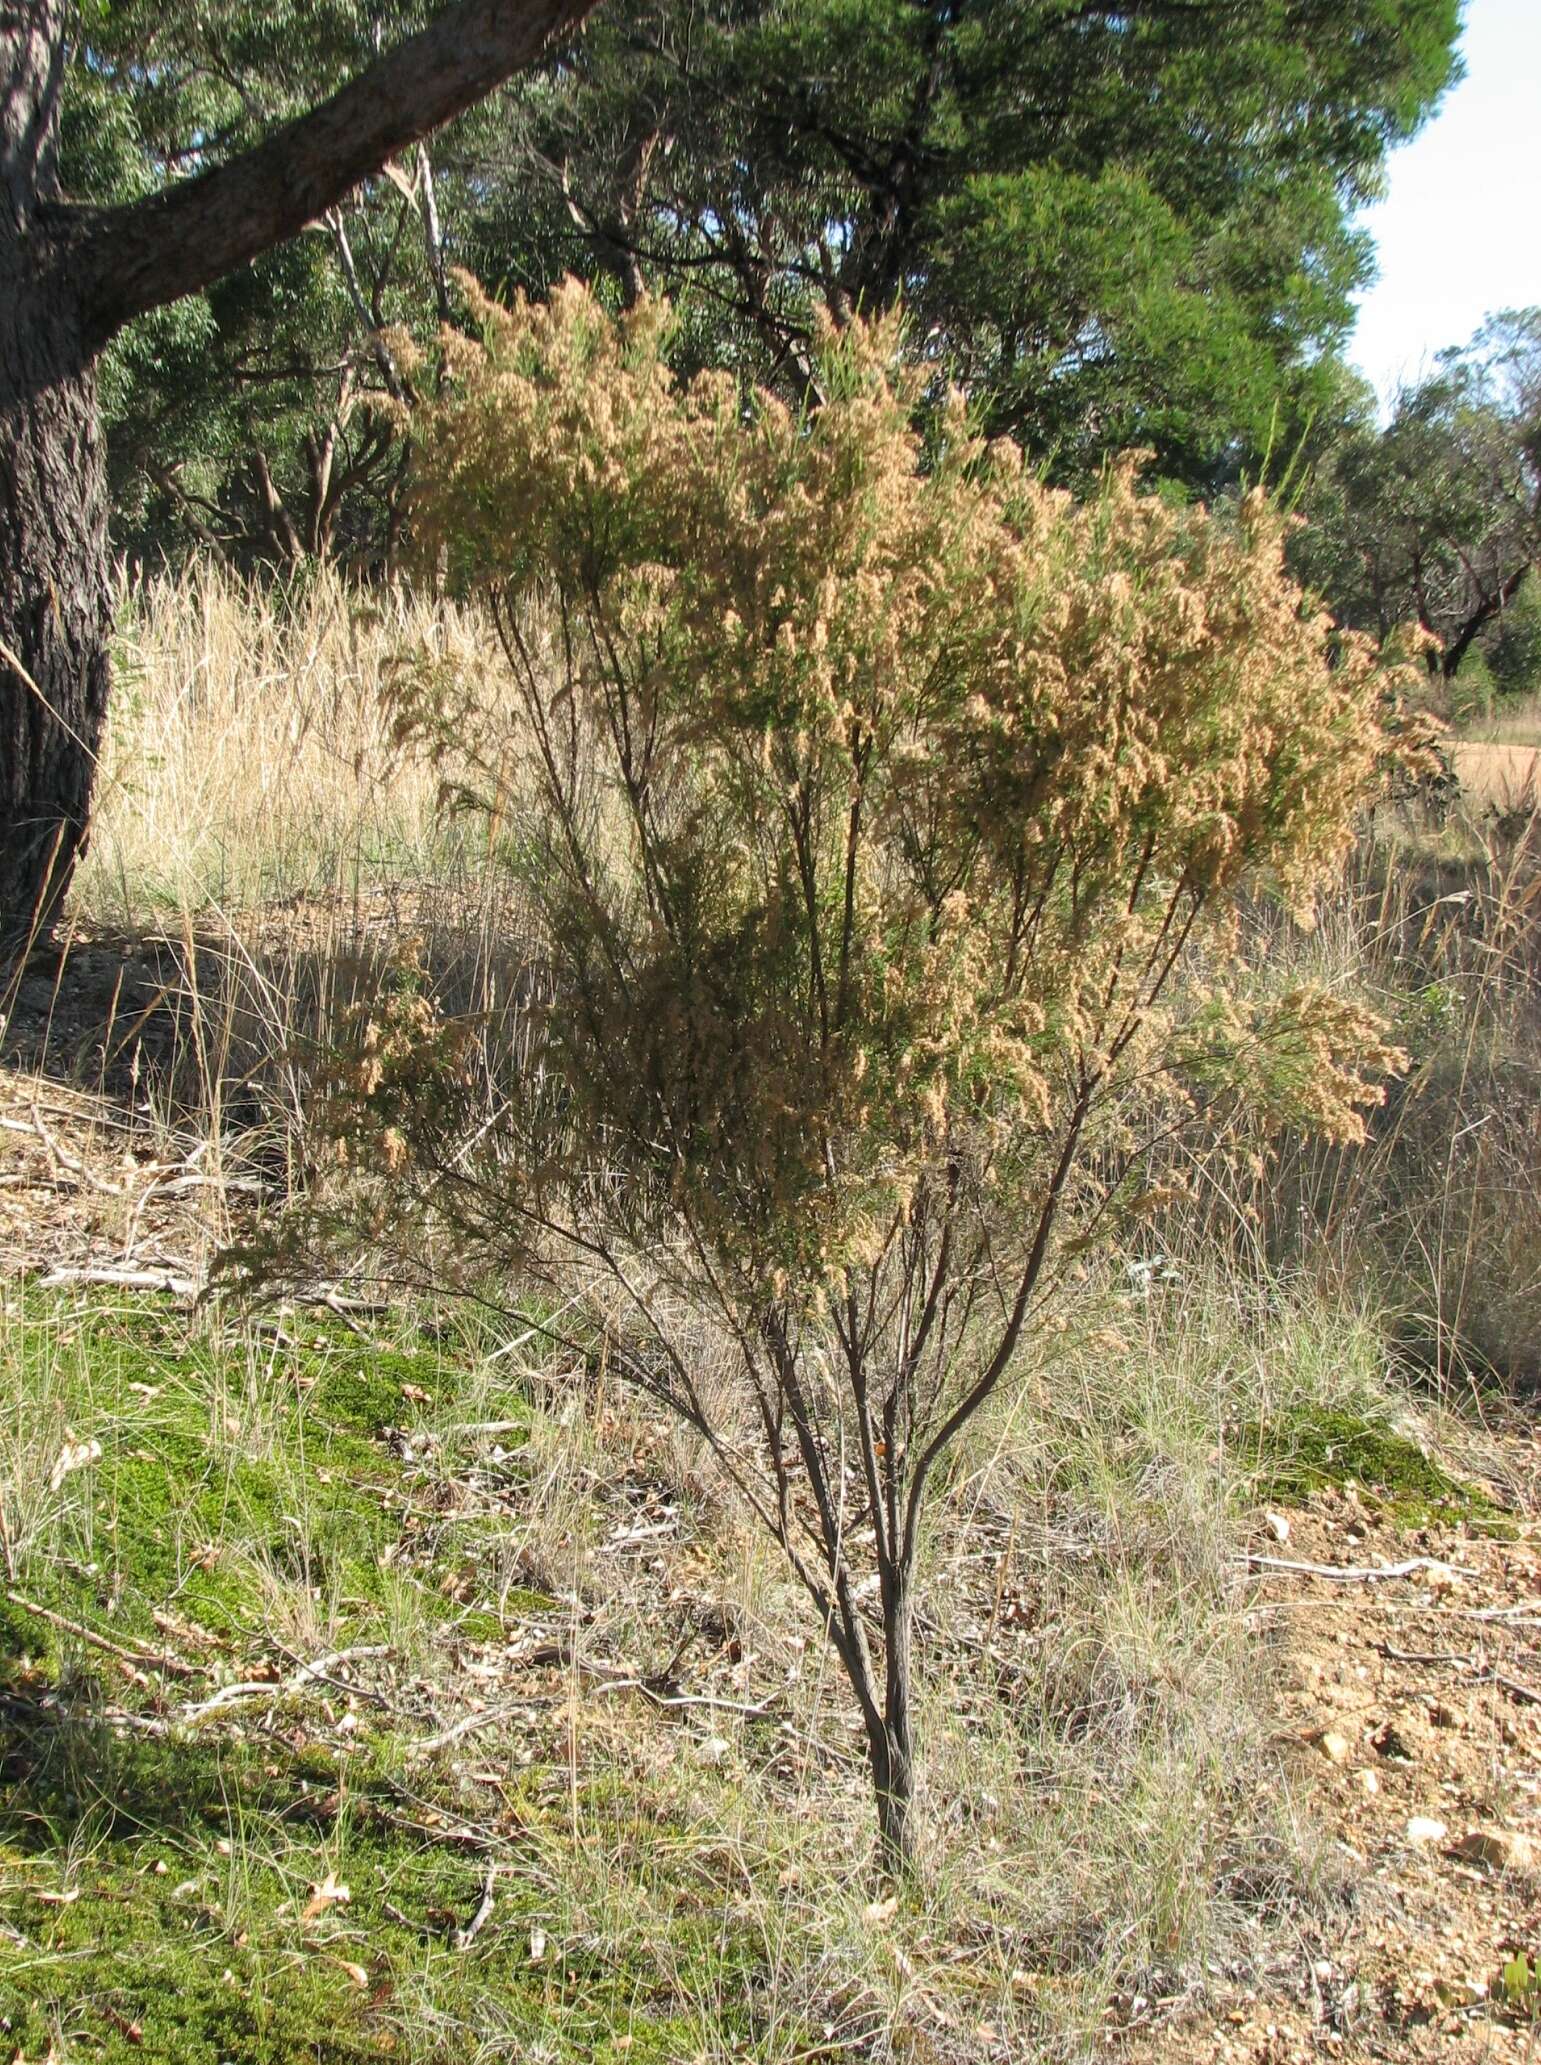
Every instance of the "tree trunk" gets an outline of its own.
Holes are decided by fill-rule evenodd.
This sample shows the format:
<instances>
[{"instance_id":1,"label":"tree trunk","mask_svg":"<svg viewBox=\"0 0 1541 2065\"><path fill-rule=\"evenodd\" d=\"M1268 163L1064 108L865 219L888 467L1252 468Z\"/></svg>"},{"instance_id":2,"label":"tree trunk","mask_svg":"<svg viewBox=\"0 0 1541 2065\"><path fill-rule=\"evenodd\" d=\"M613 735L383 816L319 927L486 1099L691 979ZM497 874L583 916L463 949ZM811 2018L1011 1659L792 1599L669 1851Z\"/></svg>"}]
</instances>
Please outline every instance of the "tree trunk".
<instances>
[{"instance_id":1,"label":"tree trunk","mask_svg":"<svg viewBox=\"0 0 1541 2065\"><path fill-rule=\"evenodd\" d=\"M71 207L58 196L54 165L65 48L66 0L0 0L0 954L47 933L83 844L107 701L112 600L108 561L106 483L93 368L100 349L133 317L207 286L326 214L359 181L538 57L554 37L576 27L596 0L457 0L318 107L234 160L125 208Z\"/></svg>"},{"instance_id":2,"label":"tree trunk","mask_svg":"<svg viewBox=\"0 0 1541 2065\"><path fill-rule=\"evenodd\" d=\"M62 0L0 0L0 951L48 929L82 843L106 704L111 603L107 561L106 483L90 350L66 255L48 220L62 64Z\"/></svg>"},{"instance_id":3,"label":"tree trunk","mask_svg":"<svg viewBox=\"0 0 1541 2065\"><path fill-rule=\"evenodd\" d=\"M917 1854L917 1833L914 1814L914 1767L911 1702L912 1602L907 1582L897 1581L885 1608L885 1683L882 1725L869 1725L869 1753L877 1805L879 1867L885 1878L900 1882L913 1872Z\"/></svg>"},{"instance_id":4,"label":"tree trunk","mask_svg":"<svg viewBox=\"0 0 1541 2065\"><path fill-rule=\"evenodd\" d=\"M24 283L0 246L0 833L0 951L47 932L83 842L106 709L112 609L108 570L106 482L93 376L81 350L77 311L55 273Z\"/></svg>"}]
</instances>

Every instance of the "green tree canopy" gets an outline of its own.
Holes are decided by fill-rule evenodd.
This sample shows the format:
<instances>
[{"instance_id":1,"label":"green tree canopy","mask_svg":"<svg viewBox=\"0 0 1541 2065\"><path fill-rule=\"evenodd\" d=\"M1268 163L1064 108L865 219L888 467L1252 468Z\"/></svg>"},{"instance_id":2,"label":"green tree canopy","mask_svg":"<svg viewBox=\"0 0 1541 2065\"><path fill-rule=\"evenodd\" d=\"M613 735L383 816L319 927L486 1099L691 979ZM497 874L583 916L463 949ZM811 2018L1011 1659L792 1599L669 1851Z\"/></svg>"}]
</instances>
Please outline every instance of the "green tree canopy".
<instances>
[{"instance_id":1,"label":"green tree canopy","mask_svg":"<svg viewBox=\"0 0 1541 2065\"><path fill-rule=\"evenodd\" d=\"M1441 353L1433 372L1401 392L1383 428L1368 413L1327 452L1311 499L1313 520L1298 546L1298 562L1347 624L1385 636L1402 624L1416 621L1428 635L1430 670L1449 682L1475 654L1490 652L1504 686L1531 686L1535 642L1524 597L1541 554L1541 308L1495 315L1466 347Z\"/></svg>"},{"instance_id":2,"label":"green tree canopy","mask_svg":"<svg viewBox=\"0 0 1541 2065\"><path fill-rule=\"evenodd\" d=\"M646 287L673 298L682 370L718 364L790 391L809 382L814 318L907 307L911 348L968 389L989 429L1016 433L1059 480L1086 480L1111 450L1150 446L1161 474L1211 490L1324 407L1370 253L1352 211L1376 191L1386 151L1414 131L1452 76L1458 0L711 0L622 0L598 14L585 39L452 129L427 160L372 182L346 213L240 280L123 340L113 392L120 492L129 513L187 518L272 533L258 458L301 523L316 495L316 444L381 492L395 458L370 451L373 397L390 385L377 334L388 321L425 331L442 313L441 254L494 283L543 291L571 271L629 303ZM415 11L344 0L205 0L188 10L109 0L86 23L73 68L68 177L77 193L123 193L230 150L340 77Z\"/></svg>"}]
</instances>

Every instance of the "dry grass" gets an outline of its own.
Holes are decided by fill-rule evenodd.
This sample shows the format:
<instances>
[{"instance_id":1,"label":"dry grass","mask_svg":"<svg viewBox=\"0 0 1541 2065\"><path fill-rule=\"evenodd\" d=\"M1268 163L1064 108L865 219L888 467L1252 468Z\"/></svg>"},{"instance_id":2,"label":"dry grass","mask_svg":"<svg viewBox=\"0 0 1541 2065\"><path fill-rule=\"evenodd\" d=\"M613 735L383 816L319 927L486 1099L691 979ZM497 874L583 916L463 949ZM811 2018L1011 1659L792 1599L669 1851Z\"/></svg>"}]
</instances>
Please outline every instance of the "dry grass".
<instances>
[{"instance_id":1,"label":"dry grass","mask_svg":"<svg viewBox=\"0 0 1541 2065\"><path fill-rule=\"evenodd\" d=\"M1534 748L1541 747L1541 694L1532 693L1524 696L1506 697L1487 715L1473 720L1462 727L1463 741Z\"/></svg>"},{"instance_id":2,"label":"dry grass","mask_svg":"<svg viewBox=\"0 0 1541 2065\"><path fill-rule=\"evenodd\" d=\"M1287 1916L1291 1930L1325 1928L1331 1877L1298 1813L1269 1735L1265 1657L1248 1631L1232 1498L1256 1413L1294 1413L1303 1403L1373 1397L1372 1335L1336 1330L1291 1301L1249 1308L1221 1285L1110 1286L974 1433L931 1534L922 1604L931 1826L925 1882L899 1910L870 1911L870 1807L844 1686L771 1548L742 1521L674 1428L602 1382L532 1356L517 1332L454 1326L403 1364L410 1335L381 1333L375 1349L290 1322L271 1329L32 1297L0 1317L15 1410L0 1418L0 1498L15 1517L15 1577L121 1644L150 1642L242 1679L263 1659L367 1646L348 1674L374 1695L366 1704L331 1685L285 1703L279 1732L248 1730L262 1704L164 1734L164 1716L208 1686L162 1688L108 1670L120 1731L161 1724L149 1746L186 1789L211 1756L238 1797L250 1766L267 1768L238 1823L216 1799L171 1834L139 1796L127 1841L99 1816L49 1797L59 1848L10 1849L0 1826L0 1910L36 1927L36 1885L110 1887L113 1944L128 1937L157 1882L145 1876L142 1844L168 1848L218 1920L208 1940L168 1943L192 1996L233 1965L244 1988L263 1957L305 1951L306 1985L331 1984L344 2016L361 2012L337 1956L363 1960L392 1987L379 1997L408 2058L504 2056L546 1977L525 1944L534 1930L552 1963L647 1975L635 2026L639 2055L804 2058L820 2041L881 2061L1083 2057L1112 2017L1163 2017L1209 1984L1208 1973L1247 1974ZM473 1861L431 1826L481 1829L495 1859L510 1795L519 1803L498 1914L474 1962L414 1941L415 1872L452 1875L461 1921L475 1902ZM137 2013L127 1951L102 1941L82 1965L63 1957L53 1984ZM329 1961L295 1928L296 1895L332 1871L352 1884ZM333 1759L357 1820L333 1826L302 1813L306 1775ZM65 1424L102 1444L53 1494L46 1489ZM581 2055L575 2001L548 2002L553 2058ZM56 1637L62 1685L88 1688L93 1657ZM388 1798L424 1836L370 1826L362 1806ZM48 1774L15 1765L36 1808ZM640 1678L688 1703L650 1704Z\"/></svg>"},{"instance_id":3,"label":"dry grass","mask_svg":"<svg viewBox=\"0 0 1541 2065\"><path fill-rule=\"evenodd\" d=\"M1223 1196L1212 1191L1182 1237L1268 1269L1308 1270L1332 1294L1370 1300L1383 1310L1408 1357L1441 1386L1462 1390L1496 1376L1506 1385L1529 1387L1541 1374L1541 1162L1537 1134L1541 1072L1541 818L1531 811L1475 816L1464 810L1439 827L1391 817L1363 842L1336 895L1322 902L1314 932L1301 933L1262 916L1248 947L1270 980L1319 979L1366 994L1385 1015L1412 1061L1360 1151L1296 1145Z\"/></svg>"},{"instance_id":4,"label":"dry grass","mask_svg":"<svg viewBox=\"0 0 1541 2065\"><path fill-rule=\"evenodd\" d=\"M116 657L117 679L96 826L75 890L76 908L93 924L138 927L170 913L220 913L284 898L346 896L405 879L418 881L472 864L437 811L434 776L396 752L381 721L380 685L396 654L423 637L471 641L475 630L449 606L411 600L399 589L359 594L329 571L282 590L248 588L227 574L206 568L144 583L127 594Z\"/></svg>"},{"instance_id":5,"label":"dry grass","mask_svg":"<svg viewBox=\"0 0 1541 2065\"><path fill-rule=\"evenodd\" d=\"M1541 747L1526 741L1481 739L1459 741L1453 749L1454 764L1463 791L1475 804L1507 814L1533 814L1541 805Z\"/></svg>"}]
</instances>

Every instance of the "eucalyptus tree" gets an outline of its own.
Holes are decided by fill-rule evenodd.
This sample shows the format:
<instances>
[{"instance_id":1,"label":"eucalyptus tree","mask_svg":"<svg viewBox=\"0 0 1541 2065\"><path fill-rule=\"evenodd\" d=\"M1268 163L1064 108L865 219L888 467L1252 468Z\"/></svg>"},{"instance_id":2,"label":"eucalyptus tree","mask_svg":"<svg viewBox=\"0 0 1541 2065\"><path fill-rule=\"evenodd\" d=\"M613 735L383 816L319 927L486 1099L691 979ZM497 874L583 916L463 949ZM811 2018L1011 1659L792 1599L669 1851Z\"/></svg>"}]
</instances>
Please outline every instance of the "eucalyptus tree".
<instances>
[{"instance_id":1,"label":"eucalyptus tree","mask_svg":"<svg viewBox=\"0 0 1541 2065\"><path fill-rule=\"evenodd\" d=\"M1428 670L1448 684L1472 654L1487 648L1522 681L1530 677L1524 599L1541 563L1541 308L1493 316L1467 347L1441 352L1432 370L1400 391L1384 426L1367 415L1326 453L1309 505L1313 519L1297 547L1299 563L1346 623L1384 637L1402 624L1416 621L1427 635Z\"/></svg>"},{"instance_id":2,"label":"eucalyptus tree","mask_svg":"<svg viewBox=\"0 0 1541 2065\"><path fill-rule=\"evenodd\" d=\"M1088 484L1110 452L1150 446L1163 473L1208 489L1277 437L1321 411L1372 255L1353 210L1377 191L1387 151L1415 130L1453 74L1456 0L713 0L626 0L603 13L571 64L531 72L498 103L460 230L467 261L482 280L540 289L573 270L622 302L649 286L673 301L683 361L740 365L787 390L807 378L815 315L908 309L912 345L967 390L991 430L1014 433L1060 479Z\"/></svg>"},{"instance_id":3,"label":"eucalyptus tree","mask_svg":"<svg viewBox=\"0 0 1541 2065\"><path fill-rule=\"evenodd\" d=\"M446 254L495 288L545 292L572 271L619 305L660 290L674 303L679 366L730 366L790 393L807 380L813 315L907 305L913 346L966 388L993 430L1011 430L1056 479L1088 485L1109 452L1146 445L1166 475L1208 491L1330 416L1333 365L1369 255L1351 211L1376 183L1386 150L1415 127L1450 73L1455 0L709 0L612 0L587 36L460 119L419 159L361 186L346 212L193 303L128 332L109 360L116 535L127 549L212 547L282 562L327 545L378 561L399 487L399 447L379 444L390 380L375 343L384 317L424 336L441 317ZM379 0L210 0L176 11L116 0L67 90L66 170L100 198L178 164L206 133L236 145L293 111L371 53Z\"/></svg>"},{"instance_id":4,"label":"eucalyptus tree","mask_svg":"<svg viewBox=\"0 0 1541 2065\"><path fill-rule=\"evenodd\" d=\"M71 44L90 40L63 0L4 0L0 7L0 938L13 945L49 927L86 832L93 777L107 704L112 601L108 554L108 498L96 369L105 346L132 321L203 290L322 218L360 182L577 28L595 0L461 0L391 43L326 98L226 155L218 132L193 138L188 157L136 198L107 203L67 198L60 183L60 129ZM142 62L155 81L153 41Z\"/></svg>"}]
</instances>

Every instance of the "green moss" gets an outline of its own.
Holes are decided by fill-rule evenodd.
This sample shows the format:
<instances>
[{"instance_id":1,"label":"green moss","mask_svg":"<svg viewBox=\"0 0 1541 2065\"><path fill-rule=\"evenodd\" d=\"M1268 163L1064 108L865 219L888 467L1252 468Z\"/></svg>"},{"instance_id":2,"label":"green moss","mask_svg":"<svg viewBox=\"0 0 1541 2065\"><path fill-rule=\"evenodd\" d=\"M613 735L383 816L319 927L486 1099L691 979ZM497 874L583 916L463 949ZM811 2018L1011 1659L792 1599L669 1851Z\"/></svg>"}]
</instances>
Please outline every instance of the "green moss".
<instances>
[{"instance_id":1,"label":"green moss","mask_svg":"<svg viewBox=\"0 0 1541 2065\"><path fill-rule=\"evenodd\" d=\"M0 1912L28 1941L0 1938L0 2025L22 2055L45 2054L51 2032L63 2028L108 2059L146 2055L184 2065L215 2065L227 2057L267 2065L399 2056L448 2061L469 2054L479 2033L543 2042L554 2060L608 2056L671 2061L699 2049L700 2031L686 2010L694 1971L730 1996L713 2009L718 2029L750 2040L763 1945L725 1922L720 1903L680 1887L677 1914L648 1887L647 1914L667 1928L667 1944L652 1945L630 1928L614 1935L566 1925L550 1913L546 1854L561 1832L535 1823L530 1804L487 1824L499 1861L495 1917L468 1948L453 1939L480 1905L487 1860L403 1829L367 1767L331 1774L320 1828L295 1811L318 1780L274 1767L269 1749L247 1744L124 1743L97 1729L64 1744L39 1718L31 1762L11 1758L11 1790L0 1816ZM330 1875L350 1896L306 1917L311 1891ZM549 1949L533 1960L530 1931L549 1928Z\"/></svg>"},{"instance_id":2,"label":"green moss","mask_svg":"<svg viewBox=\"0 0 1541 2065\"><path fill-rule=\"evenodd\" d=\"M1514 1523L1486 1491L1453 1476L1419 1446L1385 1424L1351 1408L1314 1407L1286 1421L1251 1429L1243 1438L1243 1453L1249 1456L1254 1493L1263 1502L1296 1502L1323 1488L1352 1484L1399 1527L1419 1527L1434 1522L1464 1524L1476 1531L1507 1538L1513 1535Z\"/></svg>"},{"instance_id":3,"label":"green moss","mask_svg":"<svg viewBox=\"0 0 1541 2065\"><path fill-rule=\"evenodd\" d=\"M513 1765L497 1783L403 1754L424 1723L364 1709L355 1733L326 1748L310 1734L320 1693L287 1700L269 1729L246 1707L164 1735L143 1734L207 1682L135 1678L113 1654L0 1597L0 2052L186 2065L345 2065L386 2056L435 2065L484 2054L659 2064L701 2052L705 2030L753 2048L766 1946L747 1924L731 1920L685 1829L635 1784L604 1778L583 1789L576 1833L567 1788L543 1783L541 1763ZM463 1392L467 1418L521 1419L527 1403L470 1386L477 1345L455 1334L379 1347L332 1321L281 1337L219 1328L149 1301L55 1298L29 1289L0 1324L13 1443L31 1441L34 1510L16 1587L26 1599L117 1644L168 1647L229 1678L272 1652L275 1627L320 1612L345 1642L389 1642L403 1596L424 1642L495 1639L507 1631L485 1599L456 1600L498 1523L420 1518L423 1495L394 1430L432 1424L448 1442ZM64 1427L102 1453L46 1492ZM490 1859L499 1865L495 1914L467 1949L453 1940L479 1905ZM306 1920L308 1892L331 1874L352 1896ZM558 1903L553 1888L592 1886L595 1912ZM499 1590L503 1616L546 1602ZM484 1847L457 1839L471 1813ZM531 1958L532 1929L549 1938L544 1957Z\"/></svg>"}]
</instances>

